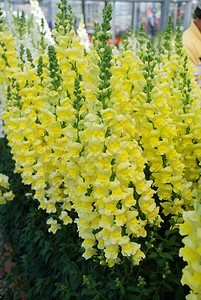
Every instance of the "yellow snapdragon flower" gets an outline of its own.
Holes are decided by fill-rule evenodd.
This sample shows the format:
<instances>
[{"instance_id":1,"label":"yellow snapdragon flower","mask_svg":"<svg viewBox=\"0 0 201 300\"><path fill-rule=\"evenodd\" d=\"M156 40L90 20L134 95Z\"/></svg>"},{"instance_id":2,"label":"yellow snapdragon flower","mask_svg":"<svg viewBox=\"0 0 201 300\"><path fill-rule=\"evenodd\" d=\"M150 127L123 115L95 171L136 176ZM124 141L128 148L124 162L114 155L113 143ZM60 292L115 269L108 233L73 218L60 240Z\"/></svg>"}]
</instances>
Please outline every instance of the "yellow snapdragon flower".
<instances>
[{"instance_id":1,"label":"yellow snapdragon flower","mask_svg":"<svg viewBox=\"0 0 201 300\"><path fill-rule=\"evenodd\" d=\"M13 192L10 189L10 185L8 181L9 177L3 174L0 174L0 204L5 204L7 200L8 201L9 201L13 200L14 196Z\"/></svg>"},{"instance_id":2,"label":"yellow snapdragon flower","mask_svg":"<svg viewBox=\"0 0 201 300\"><path fill-rule=\"evenodd\" d=\"M188 265L183 269L183 273L181 281L182 285L187 284L191 289L191 293L185 298L190 299L200 299L201 295L201 216L200 195L200 191L196 191L196 195L195 210L191 211L183 212L184 223L180 225L180 235L187 235L183 239L184 247L180 249L179 255L186 261Z\"/></svg>"}]
</instances>

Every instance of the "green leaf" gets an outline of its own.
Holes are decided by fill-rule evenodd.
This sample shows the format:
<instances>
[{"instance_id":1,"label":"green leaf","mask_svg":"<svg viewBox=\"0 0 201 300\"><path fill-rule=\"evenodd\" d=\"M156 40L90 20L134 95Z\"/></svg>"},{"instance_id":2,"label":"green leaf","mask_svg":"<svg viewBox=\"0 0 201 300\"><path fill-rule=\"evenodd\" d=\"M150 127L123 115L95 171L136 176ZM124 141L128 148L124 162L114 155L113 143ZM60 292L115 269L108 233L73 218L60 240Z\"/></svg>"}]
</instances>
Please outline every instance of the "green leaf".
<instances>
[{"instance_id":1,"label":"green leaf","mask_svg":"<svg viewBox=\"0 0 201 300\"><path fill-rule=\"evenodd\" d=\"M179 286L178 287L176 291L174 299L177 300L183 300L185 298L184 291L183 287L181 285Z\"/></svg>"},{"instance_id":2,"label":"green leaf","mask_svg":"<svg viewBox=\"0 0 201 300\"><path fill-rule=\"evenodd\" d=\"M170 291L174 291L174 290L171 284L168 283L166 279L163 284L163 286L167 288L168 292Z\"/></svg>"},{"instance_id":3,"label":"green leaf","mask_svg":"<svg viewBox=\"0 0 201 300\"><path fill-rule=\"evenodd\" d=\"M100 297L97 293L93 298L93 300L99 300L100 298Z\"/></svg>"},{"instance_id":4,"label":"green leaf","mask_svg":"<svg viewBox=\"0 0 201 300\"><path fill-rule=\"evenodd\" d=\"M126 294L124 299L127 300L142 300L142 297L140 295Z\"/></svg>"},{"instance_id":5,"label":"green leaf","mask_svg":"<svg viewBox=\"0 0 201 300\"><path fill-rule=\"evenodd\" d=\"M163 258L159 258L157 261L157 263L160 267L164 268L165 266L165 260Z\"/></svg>"},{"instance_id":6,"label":"green leaf","mask_svg":"<svg viewBox=\"0 0 201 300\"><path fill-rule=\"evenodd\" d=\"M85 288L81 290L83 291L82 292L81 295L84 296L94 296L95 291L90 289Z\"/></svg>"},{"instance_id":7,"label":"green leaf","mask_svg":"<svg viewBox=\"0 0 201 300\"><path fill-rule=\"evenodd\" d=\"M168 241L168 244L171 245L175 245L175 244L178 234L173 235Z\"/></svg>"},{"instance_id":8,"label":"green leaf","mask_svg":"<svg viewBox=\"0 0 201 300\"><path fill-rule=\"evenodd\" d=\"M170 229L165 231L165 236L167 237L172 234L178 234L178 229L176 228L172 230L170 230Z\"/></svg>"},{"instance_id":9,"label":"green leaf","mask_svg":"<svg viewBox=\"0 0 201 300\"><path fill-rule=\"evenodd\" d=\"M143 288L143 295L147 296L151 294L155 289L156 291L156 287L151 287L147 288Z\"/></svg>"},{"instance_id":10,"label":"green leaf","mask_svg":"<svg viewBox=\"0 0 201 300\"><path fill-rule=\"evenodd\" d=\"M154 252L151 252L148 256L148 258L153 259L157 258L159 256L158 253Z\"/></svg>"},{"instance_id":11,"label":"green leaf","mask_svg":"<svg viewBox=\"0 0 201 300\"><path fill-rule=\"evenodd\" d=\"M11 255L6 256L3 260L2 259L1 265L7 264L5 263L7 262L11 259Z\"/></svg>"},{"instance_id":12,"label":"green leaf","mask_svg":"<svg viewBox=\"0 0 201 300\"><path fill-rule=\"evenodd\" d=\"M170 259L168 260L174 261L174 260L171 254L167 253L162 253L161 256L166 259Z\"/></svg>"}]
</instances>

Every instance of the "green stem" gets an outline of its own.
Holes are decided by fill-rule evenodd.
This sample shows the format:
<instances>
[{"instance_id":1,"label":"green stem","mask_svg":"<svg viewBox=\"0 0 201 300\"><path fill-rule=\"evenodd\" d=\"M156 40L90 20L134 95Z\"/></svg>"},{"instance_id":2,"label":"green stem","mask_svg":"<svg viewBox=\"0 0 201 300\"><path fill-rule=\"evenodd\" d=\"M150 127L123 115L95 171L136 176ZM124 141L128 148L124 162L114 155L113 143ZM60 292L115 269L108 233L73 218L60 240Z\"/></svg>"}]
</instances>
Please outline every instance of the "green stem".
<instances>
[{"instance_id":1,"label":"green stem","mask_svg":"<svg viewBox=\"0 0 201 300\"><path fill-rule=\"evenodd\" d=\"M144 259L140 264L138 271L135 277L134 281L136 281L140 273L142 266L142 264L143 266L146 259ZM147 249L144 254L145 254L145 258L150 248L150 246L148 246Z\"/></svg>"},{"instance_id":2,"label":"green stem","mask_svg":"<svg viewBox=\"0 0 201 300\"><path fill-rule=\"evenodd\" d=\"M101 299L110 300L104 296L98 291L96 287L91 284L91 282L89 282L89 284L97 293L100 297L101 297L103 298Z\"/></svg>"},{"instance_id":3,"label":"green stem","mask_svg":"<svg viewBox=\"0 0 201 300\"><path fill-rule=\"evenodd\" d=\"M153 296L153 298L157 295L159 290L160 290L161 287L164 282L165 278L163 278L163 279L160 283L156 291Z\"/></svg>"}]
</instances>

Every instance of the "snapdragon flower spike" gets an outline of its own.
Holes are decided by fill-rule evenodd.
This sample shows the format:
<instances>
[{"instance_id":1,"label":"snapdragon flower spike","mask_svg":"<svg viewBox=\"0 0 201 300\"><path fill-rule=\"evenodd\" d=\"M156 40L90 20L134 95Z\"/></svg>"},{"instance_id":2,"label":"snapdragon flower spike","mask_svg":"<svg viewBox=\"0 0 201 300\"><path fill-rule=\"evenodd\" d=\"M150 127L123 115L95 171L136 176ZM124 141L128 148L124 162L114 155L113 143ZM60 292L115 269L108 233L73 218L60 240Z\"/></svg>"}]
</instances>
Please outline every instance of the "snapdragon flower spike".
<instances>
[{"instance_id":1,"label":"snapdragon flower spike","mask_svg":"<svg viewBox=\"0 0 201 300\"><path fill-rule=\"evenodd\" d=\"M54 177L60 178L60 185L63 185L59 192L55 191L61 198L56 199L56 202L60 202L58 205L63 202L59 215L59 219L65 224L71 223L72 219L68 216L67 211L72 209L72 204L77 201L73 198L74 190L76 191L77 180L75 175L79 176L77 172L78 166L78 160L83 147L80 142L79 132L80 130L80 123L83 119L83 115L80 111L83 105L84 95L83 96L82 74L79 73L79 62L78 58L83 56L83 49L74 35L72 28L67 27L68 31L66 32L60 31L56 33L56 39L59 46L56 47L58 59L55 55L56 69L61 68L61 75L63 79L59 88L61 92L59 102L57 102L55 106L56 124L55 124L58 129L58 135L53 147L53 152L52 156L55 161L54 165L56 168ZM49 192L48 195L51 200L54 193ZM78 56L76 60L73 58L76 53ZM67 76L70 74L71 81ZM72 60L70 57L72 54ZM75 52L73 49L74 46ZM72 80L73 77L74 83Z\"/></svg>"},{"instance_id":2,"label":"snapdragon flower spike","mask_svg":"<svg viewBox=\"0 0 201 300\"><path fill-rule=\"evenodd\" d=\"M12 117L12 123L17 125L12 128L14 132L10 132L6 124L7 131L11 141L11 145L13 149L13 156L16 161L16 172L22 172L22 179L25 184L32 184L32 188L36 191L35 197L41 202L41 208L46 209L50 212L55 210L53 203L47 203L47 199L45 191L49 178L44 178L45 174L47 174L52 166L50 159L48 165L44 163L45 164L36 167L39 158L45 163L45 159L41 153L41 148L47 153L51 147L43 140L46 130L44 129L45 123L41 124L42 116L45 112L45 108L40 110L40 115L38 110L44 105L42 97L37 97L39 92L41 93L40 81L34 80L35 86L31 85L28 79L24 79L30 75L30 80L32 81L34 74L29 75L30 69L26 69L26 72L13 74L20 82L20 89L17 81L13 81L13 86L14 94L8 89L8 99L15 98L12 100L16 102L18 96L23 100L21 103L21 107L15 106L13 110L13 103L9 112ZM37 134L34 146L33 131L36 129ZM22 165L19 164L22 159L22 156L27 157ZM48 93L44 86L44 94L47 99ZM18 140L18 147L13 145ZM51 195L48 190L48 196ZM48 116L47 109L46 112Z\"/></svg>"},{"instance_id":3,"label":"snapdragon flower spike","mask_svg":"<svg viewBox=\"0 0 201 300\"><path fill-rule=\"evenodd\" d=\"M162 205L164 214L174 213L176 214L180 211L182 211L183 202L181 201L181 195L177 194L182 192L183 188L181 181L184 167L180 160L180 154L175 150L174 139L174 122L171 115L171 108L168 104L169 97L168 92L168 86L167 79L164 75L163 71L161 70L162 66L158 67L156 63L157 59L155 59L153 71L155 75L153 79L150 77L153 87L150 92L150 96L151 102L145 104L146 94L147 89L144 89L145 94L144 95L140 92L139 102L136 107L135 120L136 118L137 127L139 131L139 142L142 147L148 165L145 172L151 174L151 178L154 178L153 186L157 187L156 200L158 196L160 200L165 202L160 204ZM148 55L143 54L145 65L142 69L146 81L148 74L148 64L145 59Z\"/></svg>"},{"instance_id":4,"label":"snapdragon flower spike","mask_svg":"<svg viewBox=\"0 0 201 300\"><path fill-rule=\"evenodd\" d=\"M12 76L13 73L20 71L19 67L18 66L19 61L18 60L17 51L15 50L15 46L12 35L11 33L6 31L7 30L7 26L4 19L1 13L0 20L0 25L1 23L0 30L0 74L0 83L1 85L4 81L4 85L2 85L2 90L4 94L4 96L6 95L6 91L7 89L6 84L10 83Z\"/></svg>"},{"instance_id":5,"label":"snapdragon flower spike","mask_svg":"<svg viewBox=\"0 0 201 300\"><path fill-rule=\"evenodd\" d=\"M197 132L193 128L196 122L192 117L191 112L193 111L197 111L198 107L197 99L198 96L196 91L198 87L194 80L188 65L187 59L182 48L181 33L178 28L174 41L175 46L172 47L171 54L168 61L164 62L167 76L171 79L169 83L171 87L173 85L174 89L170 91L169 100L168 100L172 113L172 118L175 125L175 129L177 133L174 138L174 147L180 157L180 160L185 168L183 168L183 174L182 185L184 189L180 191L181 200L175 199L173 210L176 211L179 207L179 201L181 205L183 200L183 207L187 210L192 208L193 198L191 190L193 190L192 179L198 180L199 176L199 171L196 164L196 161L193 149L194 148L193 144L198 142L197 137L195 138L193 133ZM172 67L172 71L170 71L170 64ZM179 169L177 168L178 176L179 174ZM184 113L188 110L188 114ZM180 212L182 212L182 208L181 206ZM195 114L197 120L197 113ZM188 103L185 104L186 100Z\"/></svg>"},{"instance_id":6,"label":"snapdragon flower spike","mask_svg":"<svg viewBox=\"0 0 201 300\"><path fill-rule=\"evenodd\" d=\"M113 96L116 97L117 103L110 104L110 108L101 107L99 112L96 107L90 109L91 113L85 117L85 128L80 135L84 148L80 159L78 162L81 177L78 181L77 191L71 193L71 197L74 197L74 207L77 212L79 217L76 221L78 226L79 234L84 240L82 246L85 248L84 257L89 258L96 253L95 245L98 240L98 251L97 255L103 259L111 266L118 262L120 252L124 256L131 256L136 264L145 256L140 249L140 244L132 242L130 239L132 235L137 237L146 235L145 227L147 220L141 220L135 207L136 201L133 192L133 188L128 186L133 177L134 171L131 163L129 159L129 153L133 151L139 156L140 152L135 141L126 142L124 134L118 128L118 121L115 117L129 106L129 101L126 97L122 98L118 89L113 91ZM132 128L131 120L121 115L120 119L122 123L128 123L128 130ZM143 190L148 190L150 183L149 181ZM139 164L143 172L144 165L142 160L143 167ZM137 160L133 153L133 161ZM85 191L85 197L81 196ZM121 106L124 99L123 103L126 107ZM125 160L122 159L125 154ZM138 192L140 187L138 186Z\"/></svg>"},{"instance_id":7,"label":"snapdragon flower spike","mask_svg":"<svg viewBox=\"0 0 201 300\"><path fill-rule=\"evenodd\" d=\"M138 68L137 62L135 59L131 50L127 50L122 52L123 56L120 58L121 68L121 79L122 83L117 91L113 90L112 97L116 97L115 106L118 115L124 114L125 120L119 117L119 127L116 123L115 129L116 133L124 138L124 135L122 134L120 124L124 125L124 133L130 141L134 141L129 146L130 150L125 149L125 160L129 159L126 155L130 154L129 162L134 168L135 172L134 179L131 175L128 185L133 189L133 195L136 205L134 206L137 211L144 222L144 227L147 220L151 225L157 216L159 225L161 219L158 215L159 207L157 207L153 198L154 191L150 187L152 182L148 177L145 181L145 176L144 172L146 160L145 160L142 149L140 147L136 147L135 139L139 141L139 145L141 145L140 138L142 134L141 128L139 126L137 112L141 106L137 105L135 96L138 94L138 83L143 85L144 83L142 72ZM139 116L139 121L143 124L147 121L142 120L143 116L146 118L144 114L145 108L142 107L143 114ZM118 77L112 76L112 87L118 81ZM141 224L141 234L146 235L146 232ZM115 67L115 71L116 76L119 76L117 67ZM141 101L145 102L146 94L145 94ZM139 95L143 95L141 91ZM128 175L131 172L127 171ZM145 134L143 130L143 135Z\"/></svg>"},{"instance_id":8,"label":"snapdragon flower spike","mask_svg":"<svg viewBox=\"0 0 201 300\"><path fill-rule=\"evenodd\" d=\"M5 19L3 17L3 13L0 7L0 26L1 38L0 42L1 50L1 66L3 61L4 61L5 66L9 66L7 58L5 54L6 50L7 51L3 38L2 38L4 34L5 28Z\"/></svg>"},{"instance_id":9,"label":"snapdragon flower spike","mask_svg":"<svg viewBox=\"0 0 201 300\"><path fill-rule=\"evenodd\" d=\"M96 176L93 176L95 168L97 170L96 163L94 167L89 162L92 161L97 162L97 156L95 149L99 148L99 155L104 149L104 143L106 130L104 125L93 124L95 120L98 124L100 119L97 115L96 108L91 106L90 101L85 108L91 111L91 117L84 120L85 124L84 129L80 134L79 141L83 144L80 149L76 143L74 147L76 147L80 154L80 158L75 161L75 156L71 163L71 167L69 175L73 180L77 174L77 182L74 189L71 188L69 194L73 202L73 207L77 212L79 217L76 221L78 225L79 234L84 240L82 245L85 249L84 257L88 258L95 254L95 236L93 232L97 227L100 220L99 215L96 211L99 207L99 203L94 196ZM73 70L78 76L75 80L74 88L75 87L74 95L77 97L73 102L73 106L77 111L75 120L77 129L79 129L79 123L77 122L80 118L79 112L82 104L81 102L82 98L81 91L79 87L79 80L82 79L79 75L76 65L71 63ZM106 24L102 26L103 30L106 33L108 25L107 13L104 18ZM102 42L101 47L107 45L103 40ZM89 166L88 168L89 163L93 169L91 171ZM112 168L108 160L109 166L109 170ZM109 171L108 180L111 176ZM74 165L74 172L72 172L72 168ZM81 171L77 173L79 169ZM100 175L101 177L101 170Z\"/></svg>"},{"instance_id":10,"label":"snapdragon flower spike","mask_svg":"<svg viewBox=\"0 0 201 300\"><path fill-rule=\"evenodd\" d=\"M61 18L59 25L54 33L57 44L55 54L57 51L57 65L61 70L61 75L62 81L59 89L60 97L55 106L55 110L56 122L55 127L58 128L58 134L54 143L52 157L56 168L54 177L60 178L60 184L62 181L60 192L54 191L62 197L55 200L59 205L63 202L59 218L65 224L72 222L72 219L68 216L67 211L72 209L72 204L76 207L76 191L78 171L78 161L83 147L80 140L79 133L82 130L80 126L81 122L83 126L84 110L83 105L85 97L84 94L84 85L82 81L83 73L86 73L86 60L83 59L83 47L80 45L79 40L75 35L72 25L72 12L69 6L69 12L64 25L62 22L62 14L57 15L57 24ZM51 195L51 189L49 189L48 195L52 200L53 192ZM67 26L65 31L63 25Z\"/></svg>"},{"instance_id":11,"label":"snapdragon flower spike","mask_svg":"<svg viewBox=\"0 0 201 300\"><path fill-rule=\"evenodd\" d=\"M177 124L176 122L179 140L178 138L175 142L175 144L179 153L182 153L182 161L185 166L185 177L188 182L192 185L191 190L197 187L197 181L200 177L199 168L200 157L198 149L200 144L200 138L198 133L199 121L200 117L198 111L200 110L199 105L199 96L197 92L197 84L194 79L190 67L188 63L188 59L182 47L182 38L181 31L178 27L175 38L175 51L179 61L184 62L175 71L172 77L174 84L174 90L177 91L174 96L176 101L173 107L177 106L179 109L173 111L177 114L173 117L177 120ZM189 199L186 204L192 207L193 201L192 194L189 193L188 197ZM194 116L192 119L192 114Z\"/></svg>"},{"instance_id":12,"label":"snapdragon flower spike","mask_svg":"<svg viewBox=\"0 0 201 300\"><path fill-rule=\"evenodd\" d=\"M201 200L200 190L196 190L195 194L196 198L195 203L194 210L190 211L184 211L183 213L184 223L180 225L180 234L185 236L182 241L184 243L184 247L180 249L179 254L183 259L183 260L187 262L187 266L182 270L183 273L181 281L182 285L188 285L190 288L190 294L185 297L189 300L192 299L200 299L201 295L201 238L200 234L201 226L201 203L200 198Z\"/></svg>"}]
</instances>

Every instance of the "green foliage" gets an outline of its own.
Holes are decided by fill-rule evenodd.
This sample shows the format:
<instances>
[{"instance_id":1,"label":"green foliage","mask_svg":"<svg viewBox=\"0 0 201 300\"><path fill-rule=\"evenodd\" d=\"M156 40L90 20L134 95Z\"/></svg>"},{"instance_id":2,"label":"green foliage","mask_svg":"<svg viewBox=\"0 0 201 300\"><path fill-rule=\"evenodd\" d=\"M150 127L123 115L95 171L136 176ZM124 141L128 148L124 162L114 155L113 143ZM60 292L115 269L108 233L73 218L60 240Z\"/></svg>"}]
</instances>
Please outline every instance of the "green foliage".
<instances>
[{"instance_id":1,"label":"green foliage","mask_svg":"<svg viewBox=\"0 0 201 300\"><path fill-rule=\"evenodd\" d=\"M143 251L146 255L145 259L138 266L134 266L129 258L122 257L122 263L111 268L106 265L100 265L100 261L92 259L86 260L82 257L83 251L81 247L82 240L78 236L76 224L70 224L57 231L55 235L48 233L48 227L46 223L48 216L43 210L39 209L37 201L33 199L30 187L23 185L19 174L14 173L14 164L6 139L0 139L0 172L8 176L11 188L16 196L14 200L0 206L0 229L3 233L5 239L9 239L13 248L12 256L15 263L12 272L5 279L9 284L13 281L16 273L21 274L21 279L16 288L16 292L25 291L28 300L38 299L47 300L62 300L81 299L91 300L106 299L110 300L117 299L141 299L145 300L154 299L183 299L189 291L187 287L182 287L180 283L184 262L178 255L179 250L182 246L181 238L173 220L167 220L160 227L154 226L147 229L148 235L145 243L141 241Z\"/></svg>"}]
</instances>

